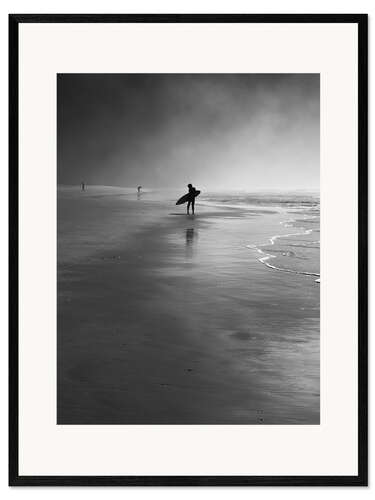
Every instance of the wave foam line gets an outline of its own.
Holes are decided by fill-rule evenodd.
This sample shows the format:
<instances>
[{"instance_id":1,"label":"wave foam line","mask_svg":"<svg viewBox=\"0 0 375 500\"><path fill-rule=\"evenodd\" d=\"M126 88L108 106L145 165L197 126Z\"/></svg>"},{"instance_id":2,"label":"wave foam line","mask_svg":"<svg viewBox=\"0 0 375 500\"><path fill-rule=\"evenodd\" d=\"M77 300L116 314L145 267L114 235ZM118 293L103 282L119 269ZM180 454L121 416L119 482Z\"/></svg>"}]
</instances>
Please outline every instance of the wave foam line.
<instances>
[{"instance_id":1,"label":"wave foam line","mask_svg":"<svg viewBox=\"0 0 375 500\"><path fill-rule=\"evenodd\" d=\"M260 248L269 245L267 243L260 245L247 245L247 249L248 248L255 250L259 253L263 255L263 257L258 258L259 262L274 270L296 274L314 276L319 277L315 281L316 283L320 283L320 273L316 273L304 271L300 271L277 267L267 261L277 256L266 252L265 252ZM300 228L305 230L299 233L293 233L281 235L275 235L270 238L269 241L273 246L276 240L282 238L293 236L307 235L312 233L314 231L311 229ZM279 222L286 227L290 227L291 223L295 222L295 220L288 219L290 220Z\"/></svg>"}]
</instances>

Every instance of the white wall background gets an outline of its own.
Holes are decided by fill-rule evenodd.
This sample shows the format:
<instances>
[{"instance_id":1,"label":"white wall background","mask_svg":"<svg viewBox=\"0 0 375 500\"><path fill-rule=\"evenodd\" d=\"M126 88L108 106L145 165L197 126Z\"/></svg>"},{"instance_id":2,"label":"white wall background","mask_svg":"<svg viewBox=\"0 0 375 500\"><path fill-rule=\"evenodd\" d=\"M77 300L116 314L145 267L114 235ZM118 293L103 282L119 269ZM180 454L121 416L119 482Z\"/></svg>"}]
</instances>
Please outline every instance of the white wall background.
<instances>
[{"instance_id":1,"label":"white wall background","mask_svg":"<svg viewBox=\"0 0 375 500\"><path fill-rule=\"evenodd\" d=\"M239 498L247 498L255 494L259 500L276 497L280 500L298 498L301 494L307 499L319 496L322 500L330 498L330 500L351 498L357 495L363 498L371 495L372 488L302 488L261 488L154 488L21 488L7 488L7 412L6 408L8 381L7 376L7 248L6 242L7 226L7 124L8 117L6 68L8 63L7 13L175 13L179 12L204 13L333 13L368 13L370 17L370 55L369 66L371 83L371 67L375 57L374 39L371 35L372 20L375 19L375 2L370 0L207 0L40 0L1 0L0 32L1 74L0 125L1 129L0 140L1 161L0 166L0 216L2 240L1 250L0 293L0 335L2 359L0 365L1 400L3 410L0 414L0 490L3 498L19 498L27 494L27 498L64 498L69 495L70 499L95 499L104 496L137 499L152 498L156 500L167 498L194 498L218 499L230 497ZM371 204L371 191L375 191L375 178L371 173L371 153L370 155L370 219L370 253L374 243L375 215L375 204ZM370 369L370 400L373 392L374 382L373 370ZM374 354L371 341L372 318L370 314L370 355L372 360ZM375 110L375 101L370 101L370 123ZM370 294L369 310L375 310L375 299L371 300ZM370 290L375 278L375 270L370 275ZM370 128L369 141L370 145L374 137ZM373 437L370 443L370 460L373 447ZM372 469L370 461L370 477Z\"/></svg>"}]
</instances>

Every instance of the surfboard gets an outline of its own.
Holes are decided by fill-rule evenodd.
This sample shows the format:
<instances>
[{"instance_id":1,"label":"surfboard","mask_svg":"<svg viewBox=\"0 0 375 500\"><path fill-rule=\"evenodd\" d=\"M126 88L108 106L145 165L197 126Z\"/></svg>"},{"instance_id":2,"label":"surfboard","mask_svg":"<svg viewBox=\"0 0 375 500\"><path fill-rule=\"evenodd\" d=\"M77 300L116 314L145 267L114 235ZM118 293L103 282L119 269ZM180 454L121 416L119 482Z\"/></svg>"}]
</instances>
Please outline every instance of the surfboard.
<instances>
[{"instance_id":1,"label":"surfboard","mask_svg":"<svg viewBox=\"0 0 375 500\"><path fill-rule=\"evenodd\" d=\"M176 203L176 205L180 205L185 203L188 202L191 195L191 193L187 193L179 199ZM196 190L194 194L194 197L197 197L200 193L202 191Z\"/></svg>"}]
</instances>

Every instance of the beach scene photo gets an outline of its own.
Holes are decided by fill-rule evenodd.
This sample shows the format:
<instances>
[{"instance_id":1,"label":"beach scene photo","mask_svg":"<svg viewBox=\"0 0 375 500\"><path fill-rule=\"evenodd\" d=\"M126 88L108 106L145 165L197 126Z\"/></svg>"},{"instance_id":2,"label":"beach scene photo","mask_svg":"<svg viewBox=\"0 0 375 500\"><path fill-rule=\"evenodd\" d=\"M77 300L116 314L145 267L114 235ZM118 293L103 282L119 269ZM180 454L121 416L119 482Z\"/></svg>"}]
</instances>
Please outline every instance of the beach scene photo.
<instances>
[{"instance_id":1,"label":"beach scene photo","mask_svg":"<svg viewBox=\"0 0 375 500\"><path fill-rule=\"evenodd\" d=\"M320 124L320 74L57 74L57 425L320 425Z\"/></svg>"}]
</instances>

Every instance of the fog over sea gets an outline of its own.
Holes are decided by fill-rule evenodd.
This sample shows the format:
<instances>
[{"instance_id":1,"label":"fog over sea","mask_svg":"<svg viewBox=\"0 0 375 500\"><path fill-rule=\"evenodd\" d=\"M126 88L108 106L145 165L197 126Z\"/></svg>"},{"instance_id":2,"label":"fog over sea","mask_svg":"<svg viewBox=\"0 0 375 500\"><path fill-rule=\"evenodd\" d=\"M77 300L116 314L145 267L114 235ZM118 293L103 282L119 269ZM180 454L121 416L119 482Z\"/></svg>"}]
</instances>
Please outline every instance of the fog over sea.
<instances>
[{"instance_id":1,"label":"fog over sea","mask_svg":"<svg viewBox=\"0 0 375 500\"><path fill-rule=\"evenodd\" d=\"M182 191L144 189L138 196L135 188L90 186L82 193L77 186L58 186L58 424L319 424L320 390L319 364L320 284L320 201L318 193L305 191L287 192L204 192L197 198L195 216L186 216L186 205L174 206Z\"/></svg>"}]
</instances>

